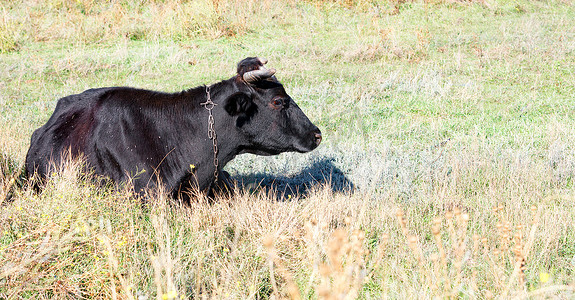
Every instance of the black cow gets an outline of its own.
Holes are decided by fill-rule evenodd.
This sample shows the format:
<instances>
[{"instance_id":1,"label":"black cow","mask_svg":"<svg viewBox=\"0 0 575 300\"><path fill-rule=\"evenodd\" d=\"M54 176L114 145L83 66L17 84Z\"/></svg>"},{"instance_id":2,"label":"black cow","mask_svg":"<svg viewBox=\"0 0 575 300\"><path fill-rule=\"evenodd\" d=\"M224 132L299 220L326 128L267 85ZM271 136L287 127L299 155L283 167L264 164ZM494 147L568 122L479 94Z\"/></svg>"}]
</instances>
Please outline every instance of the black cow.
<instances>
[{"instance_id":1,"label":"black cow","mask_svg":"<svg viewBox=\"0 0 575 300\"><path fill-rule=\"evenodd\" d=\"M167 93L124 87L114 87L91 89L82 93L61 98L48 122L33 133L25 165L28 176L38 174L41 183L67 156L83 158L88 169L96 174L111 178L116 183L131 181L136 192L143 193L146 188L153 188L161 184L176 197L192 190L209 191L216 186L215 179L225 177L221 169L238 154L249 153L264 155L273 155L288 151L307 152L316 148L321 142L321 132L307 117L286 92L282 84L273 75L276 70L264 68L265 60L254 57L242 60L237 66L237 74L233 77L210 86L202 86L176 93ZM211 123L214 132L208 131ZM215 131L215 139L210 138Z\"/></svg>"}]
</instances>

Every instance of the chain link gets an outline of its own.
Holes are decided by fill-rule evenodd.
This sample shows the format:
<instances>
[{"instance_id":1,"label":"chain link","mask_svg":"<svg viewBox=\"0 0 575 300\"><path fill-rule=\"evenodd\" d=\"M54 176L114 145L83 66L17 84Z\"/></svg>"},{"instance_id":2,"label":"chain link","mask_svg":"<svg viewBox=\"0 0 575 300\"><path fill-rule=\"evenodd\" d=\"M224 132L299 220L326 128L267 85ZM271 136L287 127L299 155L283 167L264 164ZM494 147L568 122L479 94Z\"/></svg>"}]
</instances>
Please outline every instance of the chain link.
<instances>
[{"instance_id":1,"label":"chain link","mask_svg":"<svg viewBox=\"0 0 575 300\"><path fill-rule=\"evenodd\" d=\"M200 104L208 111L208 138L212 140L213 148L214 155L213 162L215 168L214 172L215 182L219 181L218 180L218 168L219 162L217 156L218 152L217 137L214 124L215 124L214 118L212 112L213 109L217 104L212 101L210 93L210 87L206 85L206 90L207 98L206 102Z\"/></svg>"}]
</instances>

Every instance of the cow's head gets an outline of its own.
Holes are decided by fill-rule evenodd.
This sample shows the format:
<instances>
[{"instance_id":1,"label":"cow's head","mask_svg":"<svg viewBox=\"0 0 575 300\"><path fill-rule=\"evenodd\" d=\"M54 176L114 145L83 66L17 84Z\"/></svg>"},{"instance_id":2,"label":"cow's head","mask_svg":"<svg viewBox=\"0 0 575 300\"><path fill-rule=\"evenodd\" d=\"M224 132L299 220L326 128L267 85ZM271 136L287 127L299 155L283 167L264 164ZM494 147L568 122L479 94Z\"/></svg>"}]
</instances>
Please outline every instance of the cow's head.
<instances>
[{"instance_id":1,"label":"cow's head","mask_svg":"<svg viewBox=\"0 0 575 300\"><path fill-rule=\"evenodd\" d=\"M287 93L281 83L273 75L276 70L266 69L263 65L267 62L263 59L254 57L242 60L238 65L235 80L239 91L226 100L225 106L226 112L235 118L235 125L247 142L244 146L243 152L265 155L271 155L289 151L306 152L313 150L320 144L322 138L320 130L313 124Z\"/></svg>"}]
</instances>

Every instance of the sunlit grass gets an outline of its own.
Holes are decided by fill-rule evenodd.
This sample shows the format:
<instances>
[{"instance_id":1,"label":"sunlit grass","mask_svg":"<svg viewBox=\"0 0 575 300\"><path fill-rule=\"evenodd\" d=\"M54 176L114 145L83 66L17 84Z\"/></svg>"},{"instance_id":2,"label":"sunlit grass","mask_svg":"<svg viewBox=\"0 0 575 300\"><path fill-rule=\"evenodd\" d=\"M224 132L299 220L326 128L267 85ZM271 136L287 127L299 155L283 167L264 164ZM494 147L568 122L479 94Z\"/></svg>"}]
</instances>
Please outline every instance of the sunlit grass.
<instances>
[{"instance_id":1,"label":"sunlit grass","mask_svg":"<svg viewBox=\"0 0 575 300\"><path fill-rule=\"evenodd\" d=\"M557 199L544 199L536 204L520 203L517 199L533 199L528 190L518 191L514 198L501 201L479 200L473 203L436 200L438 204L406 203L392 194L334 194L329 187L318 187L306 197L297 197L285 202L277 202L272 193L238 194L229 199L221 199L210 205L204 198L188 206L182 206L160 193L151 195L146 204L130 195L129 190L98 188L77 179L73 168L52 179L43 194L37 195L28 190L20 191L13 202L3 208L0 262L4 296L16 295L31 291L44 296L111 297L132 298L140 294L164 296L253 298L274 296L281 297L391 297L514 297L540 293L547 287L554 292L567 293L573 290L569 280L569 268L561 267L556 251L568 251L569 244L556 240L570 225L556 222L557 215L573 216L573 208L559 208L552 202L573 203L573 194ZM448 199L459 197L456 189L442 195ZM469 172L463 169L453 172Z\"/></svg>"}]
</instances>

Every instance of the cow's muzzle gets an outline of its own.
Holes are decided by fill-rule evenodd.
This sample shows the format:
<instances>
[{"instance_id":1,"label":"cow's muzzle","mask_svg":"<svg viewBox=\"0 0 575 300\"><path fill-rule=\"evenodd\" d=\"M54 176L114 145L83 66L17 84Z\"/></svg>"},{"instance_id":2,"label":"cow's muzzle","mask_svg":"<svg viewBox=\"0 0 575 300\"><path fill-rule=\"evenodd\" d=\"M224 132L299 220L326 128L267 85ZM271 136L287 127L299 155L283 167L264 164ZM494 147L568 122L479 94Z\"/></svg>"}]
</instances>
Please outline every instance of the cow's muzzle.
<instances>
[{"instance_id":1,"label":"cow's muzzle","mask_svg":"<svg viewBox=\"0 0 575 300\"><path fill-rule=\"evenodd\" d=\"M317 132L314 133L316 147L319 146L322 140L322 135L320 131L319 130L318 128Z\"/></svg>"},{"instance_id":2,"label":"cow's muzzle","mask_svg":"<svg viewBox=\"0 0 575 300\"><path fill-rule=\"evenodd\" d=\"M290 151L296 151L302 153L309 152L317 148L320 144L322 140L322 136L321 132L318 128L314 126L315 128L309 131L305 134L301 136L298 140L293 146L294 148Z\"/></svg>"}]
</instances>

